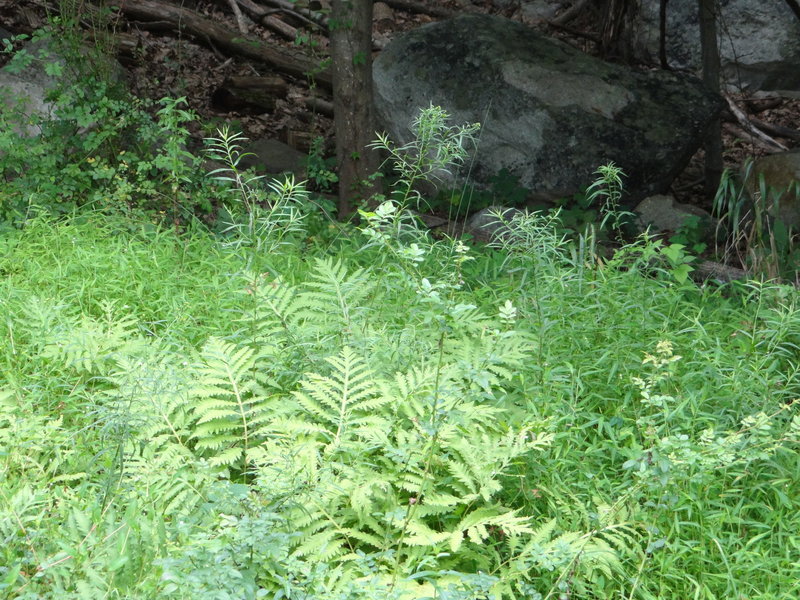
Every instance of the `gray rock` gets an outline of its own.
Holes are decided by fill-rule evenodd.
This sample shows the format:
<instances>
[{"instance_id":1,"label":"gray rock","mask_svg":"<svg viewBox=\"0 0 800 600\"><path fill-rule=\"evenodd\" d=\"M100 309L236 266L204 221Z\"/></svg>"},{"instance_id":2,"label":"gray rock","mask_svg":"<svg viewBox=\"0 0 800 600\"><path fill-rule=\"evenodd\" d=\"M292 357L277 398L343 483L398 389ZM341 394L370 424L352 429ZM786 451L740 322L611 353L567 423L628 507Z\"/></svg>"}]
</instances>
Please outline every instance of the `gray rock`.
<instances>
[{"instance_id":1,"label":"gray rock","mask_svg":"<svg viewBox=\"0 0 800 600\"><path fill-rule=\"evenodd\" d=\"M800 23L786 2L777 0L755 2L751 0L727 0L720 3L721 21L719 41L724 77L735 88L742 84L751 89L772 90L800 90ZM671 67L698 70L701 63L697 0L670 0L667 9L667 56ZM633 44L640 59L657 63L659 42L659 0L641 0L639 13L634 25Z\"/></svg>"},{"instance_id":2,"label":"gray rock","mask_svg":"<svg viewBox=\"0 0 800 600\"><path fill-rule=\"evenodd\" d=\"M253 167L270 175L293 174L297 180L304 180L306 176L307 155L275 139L264 138L245 143L244 152L250 154L243 156L240 164L243 169Z\"/></svg>"},{"instance_id":3,"label":"gray rock","mask_svg":"<svg viewBox=\"0 0 800 600\"><path fill-rule=\"evenodd\" d=\"M374 62L375 99L379 126L401 145L411 141L410 124L420 109L434 103L449 111L455 124L482 122L480 143L471 176L480 185L504 168L519 179L521 185L531 190L535 199L549 200L568 197L588 186L597 167L612 160L628 174L625 183L630 205L653 193L664 191L697 149L706 126L723 105L720 98L707 92L698 81L683 79L665 72L638 73L594 59L568 46L539 35L519 23L484 15L467 15L417 28L395 39Z\"/></svg>"},{"instance_id":4,"label":"gray rock","mask_svg":"<svg viewBox=\"0 0 800 600\"><path fill-rule=\"evenodd\" d=\"M761 177L768 194L768 209L773 216L777 216L787 227L791 227L795 232L800 230L800 149L766 156L758 159L754 162L745 182L746 189L753 199L761 192ZM774 210L777 199L777 211Z\"/></svg>"},{"instance_id":5,"label":"gray rock","mask_svg":"<svg viewBox=\"0 0 800 600\"><path fill-rule=\"evenodd\" d=\"M548 21L554 19L560 10L565 6L564 2L553 1L549 0L535 0L537 1L524 2L521 6L521 16L531 21Z\"/></svg>"},{"instance_id":6,"label":"gray rock","mask_svg":"<svg viewBox=\"0 0 800 600\"><path fill-rule=\"evenodd\" d=\"M11 111L19 117L17 122L14 126L14 133L19 136L32 137L39 133L39 129L30 123L30 117L52 118L55 104L45 99L52 88L52 84L47 77L24 78L0 69L0 105L6 110Z\"/></svg>"},{"instance_id":7,"label":"gray rock","mask_svg":"<svg viewBox=\"0 0 800 600\"><path fill-rule=\"evenodd\" d=\"M701 229L699 236L703 237L712 232L715 224L714 220L708 212L693 205L678 203L672 195L654 195L643 200L634 210L638 217L638 224L642 231L648 230L652 233L671 232L676 232L683 226L690 217L699 217Z\"/></svg>"}]
</instances>

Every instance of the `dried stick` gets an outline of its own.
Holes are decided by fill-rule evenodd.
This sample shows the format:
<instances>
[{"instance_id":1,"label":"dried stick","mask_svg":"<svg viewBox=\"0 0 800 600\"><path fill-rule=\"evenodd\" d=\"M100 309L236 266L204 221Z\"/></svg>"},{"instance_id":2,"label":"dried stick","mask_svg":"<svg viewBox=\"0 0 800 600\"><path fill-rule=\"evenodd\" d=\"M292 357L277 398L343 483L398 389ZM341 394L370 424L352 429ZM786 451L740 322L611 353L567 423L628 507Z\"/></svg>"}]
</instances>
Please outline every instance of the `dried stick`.
<instances>
[{"instance_id":1,"label":"dried stick","mask_svg":"<svg viewBox=\"0 0 800 600\"><path fill-rule=\"evenodd\" d=\"M247 25L244 19L244 16L241 11L236 1L237 0L228 0L229 5L234 14L239 30L242 34L247 35L248 31Z\"/></svg>"}]
</instances>

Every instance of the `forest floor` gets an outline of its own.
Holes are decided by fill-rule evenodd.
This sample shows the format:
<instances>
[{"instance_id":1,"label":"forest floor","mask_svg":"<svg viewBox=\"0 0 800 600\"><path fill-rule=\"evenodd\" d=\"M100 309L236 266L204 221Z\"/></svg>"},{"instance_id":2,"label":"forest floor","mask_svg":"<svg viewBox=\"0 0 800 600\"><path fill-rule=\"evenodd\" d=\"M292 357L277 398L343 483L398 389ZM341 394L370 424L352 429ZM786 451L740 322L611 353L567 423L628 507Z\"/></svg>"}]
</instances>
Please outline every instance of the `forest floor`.
<instances>
[{"instance_id":1,"label":"forest floor","mask_svg":"<svg viewBox=\"0 0 800 600\"><path fill-rule=\"evenodd\" d=\"M237 76L270 75L265 66L237 57L231 57L212 47L147 24L126 22L120 17L114 23L114 29L135 34L139 44L135 59L124 61L133 93L143 98L185 97L189 106L212 129L192 131L197 138L213 134L215 124L231 123L250 139L275 138L306 152L312 140L319 137L325 139L324 150L330 155L334 146L332 119L307 108L300 100L310 94L326 95L307 81L290 81L287 96L277 99L274 110L267 112L256 110L228 110L213 101L214 94L228 77ZM374 36L375 55L395 36L404 31L435 21L440 10L460 11L468 5L470 11L496 14L524 22L536 30L558 38L590 54L597 54L596 44L591 41L593 20L577 18L567 32L543 20L533 21L522 14L517 3L486 0L426 0L424 4L432 14L406 11L384 5L376 13ZM764 122L794 129L800 128L800 99L763 95L753 104L745 93L733 93L732 97L737 105ZM47 5L36 0L0 0L0 25L16 33L30 33L46 24L48 15ZM299 28L298 40L290 41L247 19L247 33L289 50L301 50L321 58L327 55L328 40L324 35ZM673 184L672 192L678 201L692 203L710 211L710 201L703 193L703 151L700 150ZM749 157L755 158L769 152L764 146L752 142L726 125L723 132L725 166L736 170ZM236 20L227 2L204 0L188 0L180 5L228 26L233 32L237 30ZM798 144L790 139L774 138L791 149ZM289 17L281 17L294 26L300 25Z\"/></svg>"}]
</instances>

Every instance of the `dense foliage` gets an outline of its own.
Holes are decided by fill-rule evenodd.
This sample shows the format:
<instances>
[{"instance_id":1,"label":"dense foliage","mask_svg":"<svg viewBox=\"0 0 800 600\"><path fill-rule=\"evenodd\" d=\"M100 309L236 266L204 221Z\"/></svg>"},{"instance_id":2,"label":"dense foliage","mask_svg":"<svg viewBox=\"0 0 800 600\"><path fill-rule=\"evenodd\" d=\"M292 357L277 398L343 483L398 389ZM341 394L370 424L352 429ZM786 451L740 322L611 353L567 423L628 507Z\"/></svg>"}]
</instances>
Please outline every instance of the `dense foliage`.
<instances>
[{"instance_id":1,"label":"dense foliage","mask_svg":"<svg viewBox=\"0 0 800 600\"><path fill-rule=\"evenodd\" d=\"M5 132L6 166L23 162L21 147L39 149L3 188L5 229L0 242L0 596L11 598L160 598L415 599L796 598L800 592L798 359L800 313L796 289L779 285L695 286L680 248L643 238L600 260L586 235L566 243L556 215L519 214L487 248L472 248L458 240L432 238L413 218L414 181L464 158L461 145L475 129L448 127L443 112L433 107L416 122L420 145L398 148L379 138L399 164L398 190L361 216L361 228L326 222L300 184L290 181L268 183L239 171L238 136L221 130L208 147L220 164L215 184L194 179L198 163L180 143L186 115L177 102L165 100L155 122L156 154L129 156L107 138L83 137L75 114L15 148ZM220 225L211 230L190 217L197 206L217 210ZM46 151L65 129L78 154ZM103 133L107 117L95 113L96 129ZM50 168L63 174L57 186Z\"/></svg>"}]
</instances>

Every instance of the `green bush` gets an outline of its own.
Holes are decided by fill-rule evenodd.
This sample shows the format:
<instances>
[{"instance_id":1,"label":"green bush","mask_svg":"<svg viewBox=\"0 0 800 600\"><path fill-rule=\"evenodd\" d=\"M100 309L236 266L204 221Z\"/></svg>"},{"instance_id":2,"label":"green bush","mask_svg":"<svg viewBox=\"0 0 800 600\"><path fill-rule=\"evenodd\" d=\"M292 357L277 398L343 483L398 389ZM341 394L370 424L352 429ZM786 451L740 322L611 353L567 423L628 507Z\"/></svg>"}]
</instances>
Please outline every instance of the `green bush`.
<instances>
[{"instance_id":1,"label":"green bush","mask_svg":"<svg viewBox=\"0 0 800 600\"><path fill-rule=\"evenodd\" d=\"M174 222L186 223L195 214L210 213L216 193L202 176L200 159L189 152L189 124L197 118L185 105L184 99L162 99L157 105L132 98L113 75L112 60L102 54L102 49L75 45L66 30L57 24L34 35L38 50L17 52L6 69L13 71L34 67L54 81L47 100L53 105L51 118L32 113L23 99L11 99L0 108L0 169L5 177L0 214L0 220L7 226L19 223L43 209L54 215L68 214L80 207L127 213L144 211L158 218L168 217Z\"/></svg>"}]
</instances>

